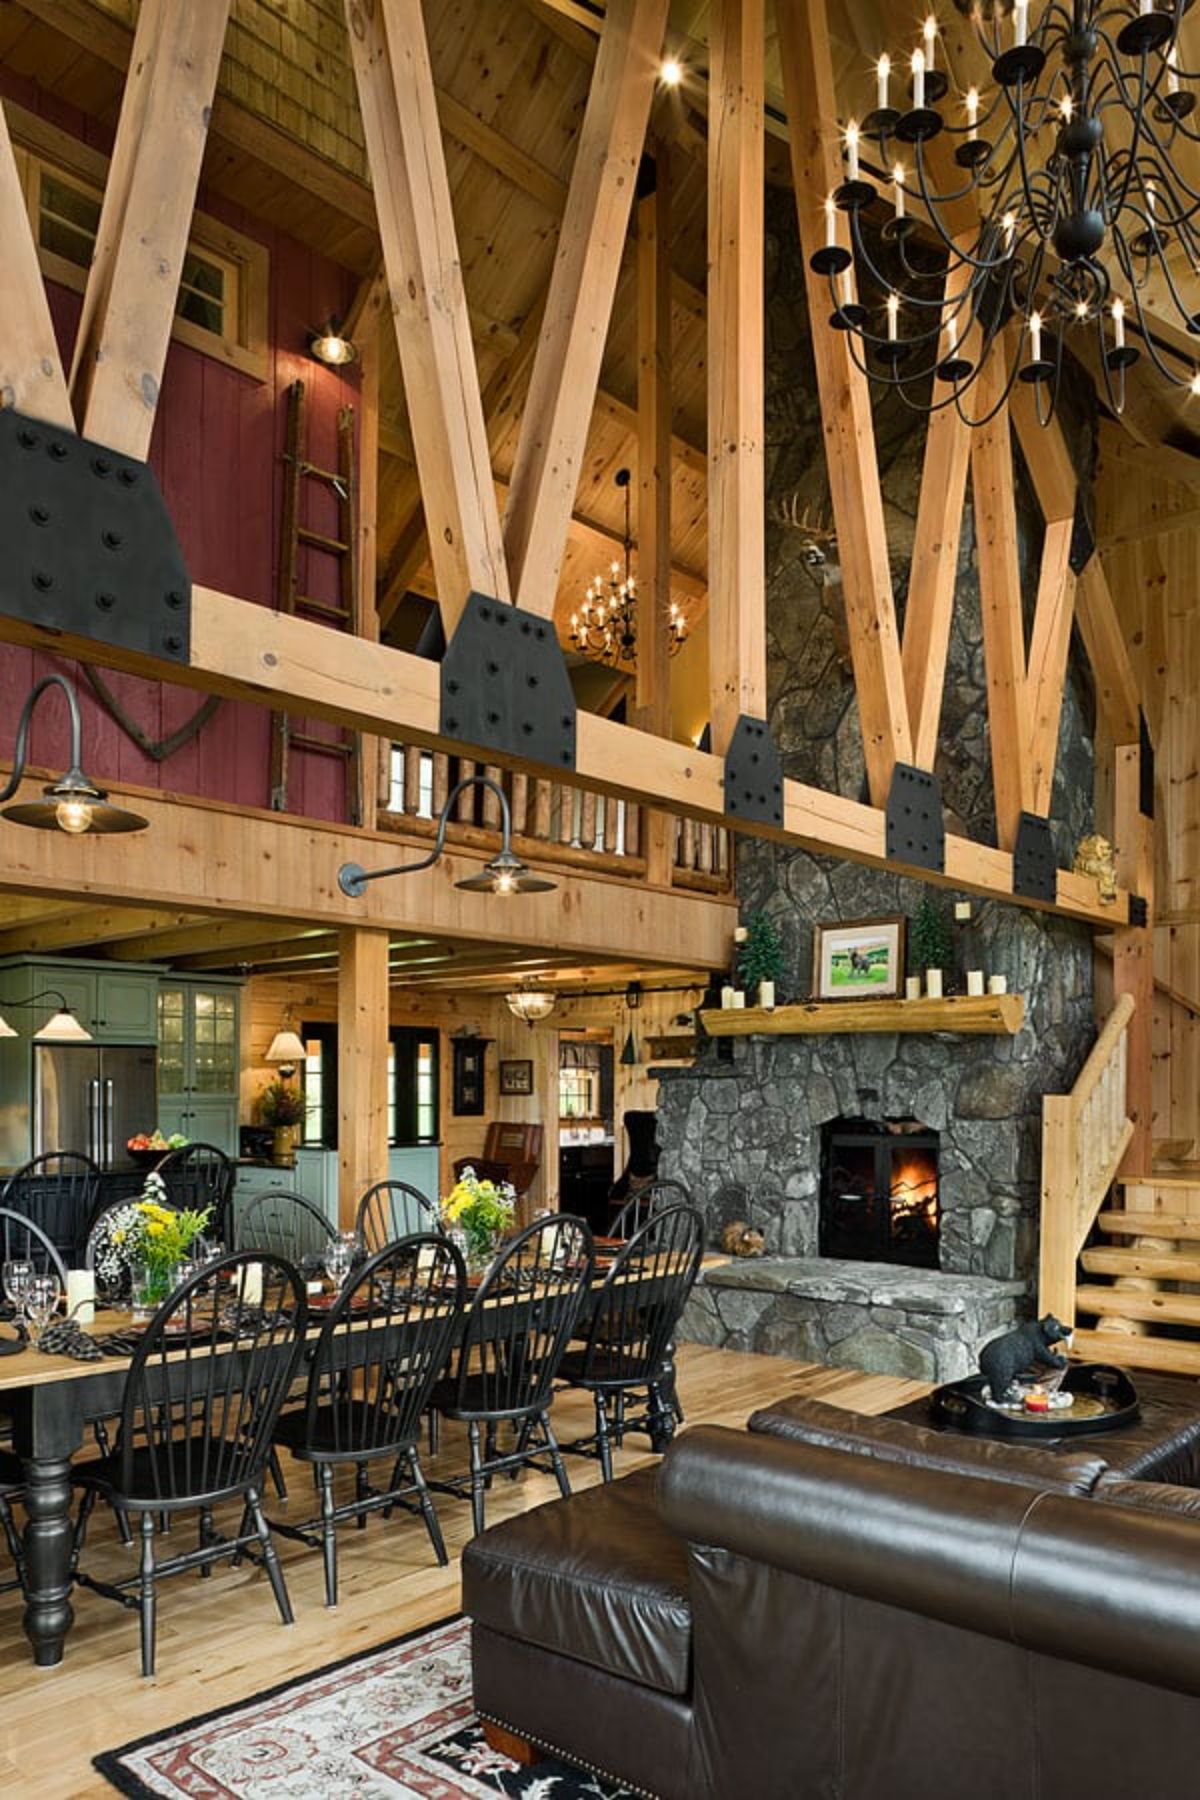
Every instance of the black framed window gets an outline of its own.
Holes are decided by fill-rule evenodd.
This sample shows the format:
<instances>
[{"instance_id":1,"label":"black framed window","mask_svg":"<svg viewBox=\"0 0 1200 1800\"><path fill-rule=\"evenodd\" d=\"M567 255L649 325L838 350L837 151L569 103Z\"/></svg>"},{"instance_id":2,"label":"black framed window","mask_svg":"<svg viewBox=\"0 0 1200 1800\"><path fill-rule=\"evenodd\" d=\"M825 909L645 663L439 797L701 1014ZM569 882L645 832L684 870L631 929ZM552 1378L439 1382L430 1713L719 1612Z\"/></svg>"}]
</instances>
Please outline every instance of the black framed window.
<instances>
[{"instance_id":1,"label":"black framed window","mask_svg":"<svg viewBox=\"0 0 1200 1800\"><path fill-rule=\"evenodd\" d=\"M434 1028L393 1026L389 1030L388 1105L388 1136L390 1145L437 1143L439 1135L440 1097L439 1089L440 1033ZM306 1055L302 1078L306 1106L302 1140L305 1145L338 1147L337 1024L317 1021L301 1026Z\"/></svg>"}]
</instances>

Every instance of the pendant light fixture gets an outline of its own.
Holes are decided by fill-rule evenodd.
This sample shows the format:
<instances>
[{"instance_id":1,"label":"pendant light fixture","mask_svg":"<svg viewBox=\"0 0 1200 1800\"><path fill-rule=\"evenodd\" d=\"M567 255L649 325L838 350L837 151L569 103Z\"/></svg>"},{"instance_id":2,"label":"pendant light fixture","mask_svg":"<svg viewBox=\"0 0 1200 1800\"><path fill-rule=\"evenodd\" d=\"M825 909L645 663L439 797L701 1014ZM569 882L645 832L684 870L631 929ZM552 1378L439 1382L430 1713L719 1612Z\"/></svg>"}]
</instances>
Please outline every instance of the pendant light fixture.
<instances>
[{"instance_id":1,"label":"pendant light fixture","mask_svg":"<svg viewBox=\"0 0 1200 1800\"><path fill-rule=\"evenodd\" d=\"M628 1033L619 1060L623 1066L636 1066L641 1060L633 1022L632 1014L640 1009L643 995L640 983L634 982L627 987L625 995L625 1003L630 1016Z\"/></svg>"},{"instance_id":2,"label":"pendant light fixture","mask_svg":"<svg viewBox=\"0 0 1200 1800\"><path fill-rule=\"evenodd\" d=\"M513 1015L525 1021L532 1030L534 1023L547 1017L554 1009L557 997L549 991L530 987L509 992L505 997L506 1004Z\"/></svg>"},{"instance_id":3,"label":"pendant light fixture","mask_svg":"<svg viewBox=\"0 0 1200 1800\"><path fill-rule=\"evenodd\" d=\"M67 1003L64 995L57 990L43 990L26 1000L9 1000L4 1003L8 1009L33 1010L46 1001L57 1002L57 1009L33 1035L33 1041L39 1043L83 1043L92 1041L92 1035L79 1021ZM20 1034L0 1016L0 1038L14 1038Z\"/></svg>"},{"instance_id":4,"label":"pendant light fixture","mask_svg":"<svg viewBox=\"0 0 1200 1800\"><path fill-rule=\"evenodd\" d=\"M65 677L55 674L42 679L27 697L18 722L12 772L0 795L3 817L15 823L46 830L57 829L72 835L128 832L146 829L149 821L135 813L109 804L106 792L95 785L82 770L82 722L75 689ZM44 800L3 806L17 790L25 774L28 736L33 709L42 694L53 685L65 694L70 714L71 735L70 766L64 775L44 789Z\"/></svg>"},{"instance_id":5,"label":"pendant light fixture","mask_svg":"<svg viewBox=\"0 0 1200 1800\"><path fill-rule=\"evenodd\" d=\"M455 886L466 891L492 893L498 896L553 891L557 885L554 881L535 875L513 851L511 845L511 813L507 797L499 784L488 776L472 775L460 779L450 791L440 811L433 848L427 856L415 862L368 872L355 863L343 864L338 871L338 884L342 892L352 898L361 897L368 883L391 875L420 871L433 865L444 852L447 825L459 795L469 788L478 787L493 794L498 801L501 815L501 848L479 874L458 880Z\"/></svg>"}]
</instances>

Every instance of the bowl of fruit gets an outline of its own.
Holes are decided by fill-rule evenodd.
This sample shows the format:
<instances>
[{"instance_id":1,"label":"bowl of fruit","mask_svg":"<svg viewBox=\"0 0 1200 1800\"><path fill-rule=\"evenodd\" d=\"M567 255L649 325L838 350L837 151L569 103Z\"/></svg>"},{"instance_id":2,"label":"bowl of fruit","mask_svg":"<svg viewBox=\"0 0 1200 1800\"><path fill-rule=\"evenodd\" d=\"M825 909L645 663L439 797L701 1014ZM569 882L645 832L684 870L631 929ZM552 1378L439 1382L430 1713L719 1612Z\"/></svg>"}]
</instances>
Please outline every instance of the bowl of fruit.
<instances>
[{"instance_id":1,"label":"bowl of fruit","mask_svg":"<svg viewBox=\"0 0 1200 1800\"><path fill-rule=\"evenodd\" d=\"M131 1160L137 1167L154 1168L168 1152L185 1147L189 1141L183 1134L176 1134L166 1137L156 1129L152 1134L138 1133L127 1140L126 1149Z\"/></svg>"}]
</instances>

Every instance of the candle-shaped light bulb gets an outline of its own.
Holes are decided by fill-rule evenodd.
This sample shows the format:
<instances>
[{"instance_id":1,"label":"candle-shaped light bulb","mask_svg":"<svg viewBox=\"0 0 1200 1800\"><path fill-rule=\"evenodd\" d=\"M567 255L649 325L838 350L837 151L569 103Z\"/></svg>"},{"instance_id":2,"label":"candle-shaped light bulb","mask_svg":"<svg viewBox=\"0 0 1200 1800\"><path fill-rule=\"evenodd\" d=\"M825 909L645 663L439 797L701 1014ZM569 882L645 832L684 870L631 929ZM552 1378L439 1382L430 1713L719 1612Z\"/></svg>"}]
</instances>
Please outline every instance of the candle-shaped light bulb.
<instances>
[{"instance_id":1,"label":"candle-shaped light bulb","mask_svg":"<svg viewBox=\"0 0 1200 1800\"><path fill-rule=\"evenodd\" d=\"M1035 311L1029 316L1029 326L1031 345L1031 359L1034 363L1038 363L1042 360L1041 351L1042 320L1040 314Z\"/></svg>"},{"instance_id":2,"label":"candle-shaped light bulb","mask_svg":"<svg viewBox=\"0 0 1200 1800\"><path fill-rule=\"evenodd\" d=\"M1173 42L1166 56L1167 72L1167 88L1168 94L1179 93L1179 80L1177 62L1177 45Z\"/></svg>"},{"instance_id":3,"label":"candle-shaped light bulb","mask_svg":"<svg viewBox=\"0 0 1200 1800\"><path fill-rule=\"evenodd\" d=\"M1153 180L1146 180L1145 190L1148 213L1152 221L1156 211L1156 187Z\"/></svg>"},{"instance_id":4,"label":"candle-shaped light bulb","mask_svg":"<svg viewBox=\"0 0 1200 1800\"><path fill-rule=\"evenodd\" d=\"M1190 385L1190 393L1194 396L1200 396L1200 368L1193 375Z\"/></svg>"},{"instance_id":5,"label":"candle-shaped light bulb","mask_svg":"<svg viewBox=\"0 0 1200 1800\"><path fill-rule=\"evenodd\" d=\"M935 45L938 27L936 17L931 14L926 17L923 27L925 65L927 72L932 72L935 67Z\"/></svg>"},{"instance_id":6,"label":"candle-shaped light bulb","mask_svg":"<svg viewBox=\"0 0 1200 1800\"><path fill-rule=\"evenodd\" d=\"M1016 224L1016 215L1011 211L1002 216L1001 224L1004 234L1004 247L1005 255L1011 255L1013 249Z\"/></svg>"},{"instance_id":7,"label":"candle-shaped light bulb","mask_svg":"<svg viewBox=\"0 0 1200 1800\"><path fill-rule=\"evenodd\" d=\"M826 248L835 248L837 236L836 215L836 207L833 197L829 194L824 203L826 226Z\"/></svg>"},{"instance_id":8,"label":"candle-shaped light bulb","mask_svg":"<svg viewBox=\"0 0 1200 1800\"><path fill-rule=\"evenodd\" d=\"M1071 95L1067 94L1060 99L1059 108L1061 118L1064 123L1069 123L1073 115L1074 102Z\"/></svg>"},{"instance_id":9,"label":"candle-shaped light bulb","mask_svg":"<svg viewBox=\"0 0 1200 1800\"><path fill-rule=\"evenodd\" d=\"M853 295L852 272L852 265L843 270L841 280L841 307L848 307L852 302Z\"/></svg>"},{"instance_id":10,"label":"candle-shaped light bulb","mask_svg":"<svg viewBox=\"0 0 1200 1800\"><path fill-rule=\"evenodd\" d=\"M967 91L965 99L969 141L974 141L977 136L979 100L978 90L974 87L970 87Z\"/></svg>"},{"instance_id":11,"label":"candle-shaped light bulb","mask_svg":"<svg viewBox=\"0 0 1200 1800\"><path fill-rule=\"evenodd\" d=\"M1125 346L1125 328L1124 323L1125 309L1123 300L1119 296L1113 299L1111 310L1114 330L1114 345L1117 350L1123 350Z\"/></svg>"},{"instance_id":12,"label":"candle-shaped light bulb","mask_svg":"<svg viewBox=\"0 0 1200 1800\"><path fill-rule=\"evenodd\" d=\"M946 353L948 357L954 355L957 349L957 322L955 313L951 311L947 318L945 330L946 342Z\"/></svg>"},{"instance_id":13,"label":"candle-shaped light bulb","mask_svg":"<svg viewBox=\"0 0 1200 1800\"><path fill-rule=\"evenodd\" d=\"M886 303L887 311L887 334L889 342L896 342L898 333L898 314L900 301L897 293L893 291L888 294Z\"/></svg>"},{"instance_id":14,"label":"candle-shaped light bulb","mask_svg":"<svg viewBox=\"0 0 1200 1800\"><path fill-rule=\"evenodd\" d=\"M1014 29L1014 45L1018 47L1025 45L1027 40L1028 18L1028 0L1015 0L1013 17Z\"/></svg>"},{"instance_id":15,"label":"candle-shaped light bulb","mask_svg":"<svg viewBox=\"0 0 1200 1800\"><path fill-rule=\"evenodd\" d=\"M894 207L896 220L903 220L905 216L904 169L902 165L897 162L892 171L894 191Z\"/></svg>"},{"instance_id":16,"label":"candle-shaped light bulb","mask_svg":"<svg viewBox=\"0 0 1200 1800\"><path fill-rule=\"evenodd\" d=\"M615 560L610 563L610 572L613 579L615 580L619 572L619 563Z\"/></svg>"},{"instance_id":17,"label":"candle-shaped light bulb","mask_svg":"<svg viewBox=\"0 0 1200 1800\"><path fill-rule=\"evenodd\" d=\"M925 102L925 54L920 48L912 52L911 65L913 92L913 108L918 111L923 110Z\"/></svg>"},{"instance_id":18,"label":"candle-shaped light bulb","mask_svg":"<svg viewBox=\"0 0 1200 1800\"><path fill-rule=\"evenodd\" d=\"M889 54L885 53L881 54L876 65L877 87L877 105L879 110L886 110L888 106L889 82L891 66Z\"/></svg>"},{"instance_id":19,"label":"candle-shaped light bulb","mask_svg":"<svg viewBox=\"0 0 1200 1800\"><path fill-rule=\"evenodd\" d=\"M851 182L857 182L859 178L859 129L856 121L852 120L847 125L845 137L848 163L848 177Z\"/></svg>"}]
</instances>

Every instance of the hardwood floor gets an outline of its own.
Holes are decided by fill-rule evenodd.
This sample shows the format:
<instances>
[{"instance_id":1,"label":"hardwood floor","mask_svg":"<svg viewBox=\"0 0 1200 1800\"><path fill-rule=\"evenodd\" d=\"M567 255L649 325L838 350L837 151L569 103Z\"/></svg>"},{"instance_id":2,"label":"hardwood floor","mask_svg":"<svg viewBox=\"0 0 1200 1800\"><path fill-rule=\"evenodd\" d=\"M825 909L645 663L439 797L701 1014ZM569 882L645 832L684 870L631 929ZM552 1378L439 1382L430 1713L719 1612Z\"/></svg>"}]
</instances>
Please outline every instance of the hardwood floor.
<instances>
[{"instance_id":1,"label":"hardwood floor","mask_svg":"<svg viewBox=\"0 0 1200 1800\"><path fill-rule=\"evenodd\" d=\"M37 1794L40 1800L68 1800L114 1793L90 1768L95 1753L246 1697L277 1683L451 1614L459 1605L459 1554L470 1533L470 1506L440 1496L439 1511L452 1561L444 1571L433 1565L424 1528L417 1518L373 1519L363 1533L345 1528L340 1537L340 1605L331 1612L322 1603L321 1558L297 1543L277 1539L296 1616L293 1628L280 1626L264 1575L252 1568L219 1568L208 1581L185 1575L162 1585L159 1614L158 1674L149 1682L138 1675L137 1616L85 1590L75 1593L76 1620L61 1667L42 1671L32 1665L20 1626L20 1596L0 1596L0 1792ZM867 1413L881 1412L927 1390L921 1383L689 1345L680 1354L680 1390L689 1423L714 1422L740 1428L754 1407L785 1395L803 1394ZM551 1478L528 1472L515 1482L498 1481L489 1496L489 1522L553 1497L557 1491ZM131 1568L108 1522L101 1521L90 1539L84 1565L101 1575ZM591 1410L582 1397L564 1396L555 1406L555 1426L563 1440L584 1432ZM267 1508L287 1517L311 1517L309 1474L288 1464L289 1503ZM456 1472L465 1466L465 1440L450 1427L429 1472ZM574 1486L599 1479L597 1464L573 1457L567 1466ZM635 1443L618 1454L618 1474L647 1459Z\"/></svg>"}]
</instances>

